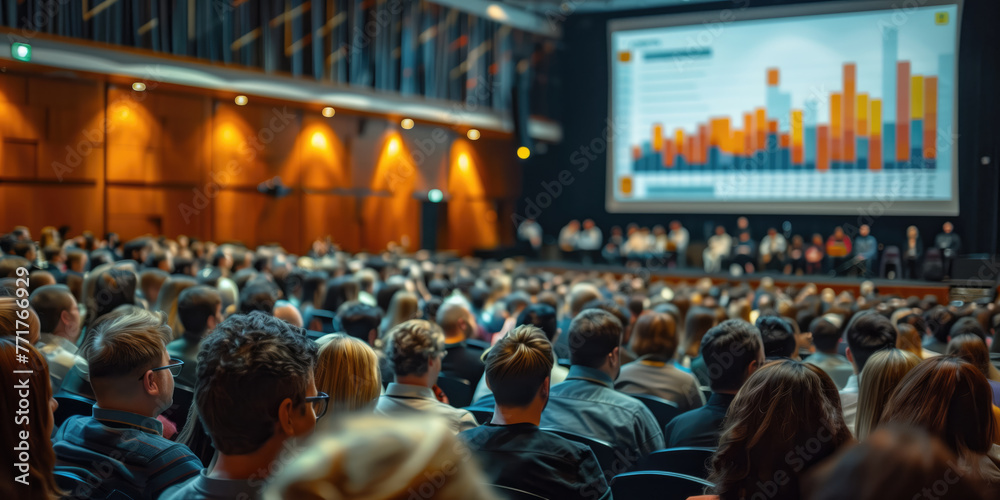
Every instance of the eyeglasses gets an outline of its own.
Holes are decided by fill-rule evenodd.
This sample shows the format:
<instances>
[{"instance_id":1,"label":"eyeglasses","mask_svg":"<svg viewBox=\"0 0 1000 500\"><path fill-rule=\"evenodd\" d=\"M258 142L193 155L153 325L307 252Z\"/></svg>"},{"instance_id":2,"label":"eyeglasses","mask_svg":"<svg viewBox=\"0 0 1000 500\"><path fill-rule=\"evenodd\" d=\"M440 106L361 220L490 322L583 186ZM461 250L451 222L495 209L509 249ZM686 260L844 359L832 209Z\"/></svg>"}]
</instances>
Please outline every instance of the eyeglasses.
<instances>
[{"instance_id":1,"label":"eyeglasses","mask_svg":"<svg viewBox=\"0 0 1000 500\"><path fill-rule=\"evenodd\" d=\"M327 412L330 397L327 393L319 392L317 396L309 397L305 397L305 402L312 405L314 413L317 419L321 418Z\"/></svg>"},{"instance_id":2,"label":"eyeglasses","mask_svg":"<svg viewBox=\"0 0 1000 500\"><path fill-rule=\"evenodd\" d=\"M181 373L184 361L174 358L169 358L170 364L164 366L153 368L149 371L169 370L173 377L177 377ZM146 375L144 374L139 377L138 381L143 379L142 378Z\"/></svg>"}]
</instances>

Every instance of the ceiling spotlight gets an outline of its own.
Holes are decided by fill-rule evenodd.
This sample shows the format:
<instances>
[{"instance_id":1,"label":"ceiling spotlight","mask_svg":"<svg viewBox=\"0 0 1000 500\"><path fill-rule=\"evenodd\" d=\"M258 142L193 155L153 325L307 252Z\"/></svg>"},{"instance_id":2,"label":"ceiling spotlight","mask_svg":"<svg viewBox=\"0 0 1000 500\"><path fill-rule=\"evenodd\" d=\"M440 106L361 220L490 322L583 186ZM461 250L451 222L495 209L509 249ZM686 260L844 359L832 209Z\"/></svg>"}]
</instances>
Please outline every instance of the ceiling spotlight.
<instances>
[{"instance_id":1,"label":"ceiling spotlight","mask_svg":"<svg viewBox=\"0 0 1000 500\"><path fill-rule=\"evenodd\" d=\"M517 149L517 156L521 159L528 159L531 153L529 148L524 146L522 146Z\"/></svg>"},{"instance_id":2,"label":"ceiling spotlight","mask_svg":"<svg viewBox=\"0 0 1000 500\"><path fill-rule=\"evenodd\" d=\"M244 95L237 95L235 99L235 103L239 106L243 106L247 104L248 102L248 97Z\"/></svg>"},{"instance_id":3,"label":"ceiling spotlight","mask_svg":"<svg viewBox=\"0 0 1000 500\"><path fill-rule=\"evenodd\" d=\"M335 114L335 109L332 107L327 106L329 107L324 107L322 110L322 115L325 117L333 117Z\"/></svg>"},{"instance_id":4,"label":"ceiling spotlight","mask_svg":"<svg viewBox=\"0 0 1000 500\"><path fill-rule=\"evenodd\" d=\"M409 118L405 118L401 120L400 125L402 128L407 130L412 129L414 125L414 121Z\"/></svg>"},{"instance_id":5,"label":"ceiling spotlight","mask_svg":"<svg viewBox=\"0 0 1000 500\"><path fill-rule=\"evenodd\" d=\"M467 135L468 139L473 141L478 140L481 136L481 134L479 130L473 128L468 130Z\"/></svg>"},{"instance_id":6,"label":"ceiling spotlight","mask_svg":"<svg viewBox=\"0 0 1000 500\"><path fill-rule=\"evenodd\" d=\"M132 84L132 88L134 91L141 92L146 90L146 84L142 82L136 82Z\"/></svg>"}]
</instances>

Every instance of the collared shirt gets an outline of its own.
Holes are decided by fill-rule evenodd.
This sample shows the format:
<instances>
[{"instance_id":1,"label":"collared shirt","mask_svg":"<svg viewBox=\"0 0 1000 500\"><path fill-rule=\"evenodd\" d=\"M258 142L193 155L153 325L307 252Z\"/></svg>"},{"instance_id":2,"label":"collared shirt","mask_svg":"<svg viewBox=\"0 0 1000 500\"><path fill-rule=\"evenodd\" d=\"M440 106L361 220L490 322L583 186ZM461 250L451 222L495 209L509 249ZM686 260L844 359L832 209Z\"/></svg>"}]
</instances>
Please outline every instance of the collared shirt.
<instances>
[{"instance_id":1,"label":"collared shirt","mask_svg":"<svg viewBox=\"0 0 1000 500\"><path fill-rule=\"evenodd\" d=\"M820 368L831 377L839 389L844 389L853 373L853 367L844 355L836 354L829 354L817 351L806 358L804 362L811 364Z\"/></svg>"},{"instance_id":2,"label":"collared shirt","mask_svg":"<svg viewBox=\"0 0 1000 500\"><path fill-rule=\"evenodd\" d=\"M852 374L849 378L846 385L840 392L841 403L845 422L848 428L854 431L855 427L857 409L859 394L859 379L857 374Z\"/></svg>"},{"instance_id":3,"label":"collared shirt","mask_svg":"<svg viewBox=\"0 0 1000 500\"><path fill-rule=\"evenodd\" d=\"M104 479L103 483L93 486L119 490L135 499L155 499L168 487L184 482L197 474L204 467L199 459L184 445L168 440L162 436L162 423L156 419L129 412L99 408L95 404L92 416L73 416L66 420L53 437L53 446L57 460L57 466L70 466L83 468Z\"/></svg>"},{"instance_id":4,"label":"collared shirt","mask_svg":"<svg viewBox=\"0 0 1000 500\"><path fill-rule=\"evenodd\" d=\"M478 422L470 412L439 402L431 389L426 387L392 382L388 386L384 395L380 396L375 410L376 414L393 417L411 416L418 412L437 415L444 419L456 434L462 431L476 427Z\"/></svg>"},{"instance_id":5,"label":"collared shirt","mask_svg":"<svg viewBox=\"0 0 1000 500\"><path fill-rule=\"evenodd\" d=\"M468 380L472 386L476 385L482 377L484 370L484 364L480 357L483 351L481 349L471 348L464 341L445 345L446 351L445 357L442 360L441 372L449 376L456 376Z\"/></svg>"},{"instance_id":6,"label":"collared shirt","mask_svg":"<svg viewBox=\"0 0 1000 500\"><path fill-rule=\"evenodd\" d=\"M541 426L554 428L609 442L623 456L637 459L663 447L663 433L652 413L637 399L614 390L612 379L601 370L575 365L570 368L569 375L565 381L551 388L549 402L541 417ZM635 456L637 450L640 456Z\"/></svg>"},{"instance_id":7,"label":"collared shirt","mask_svg":"<svg viewBox=\"0 0 1000 500\"><path fill-rule=\"evenodd\" d=\"M47 333L41 333L35 347L45 356L48 363L53 394L57 393L61 387L62 381L71 368L78 362L77 347L67 339L59 336Z\"/></svg>"},{"instance_id":8,"label":"collared shirt","mask_svg":"<svg viewBox=\"0 0 1000 500\"><path fill-rule=\"evenodd\" d=\"M581 230L578 234L577 241L577 247L581 250L597 250L601 248L603 244L603 238L602 231L596 226L588 230L588 229Z\"/></svg>"},{"instance_id":9,"label":"collared shirt","mask_svg":"<svg viewBox=\"0 0 1000 500\"><path fill-rule=\"evenodd\" d=\"M680 447L707 447L714 448L718 447L725 416L736 395L713 393L705 406L677 416L667 424L664 434L665 443L667 448Z\"/></svg>"},{"instance_id":10,"label":"collared shirt","mask_svg":"<svg viewBox=\"0 0 1000 500\"><path fill-rule=\"evenodd\" d=\"M615 388L619 391L629 394L647 394L677 403L679 410L685 412L700 407L704 404L703 396L699 388L699 384L693 375L679 369L671 362L645 356L622 366L620 375L615 382Z\"/></svg>"},{"instance_id":11,"label":"collared shirt","mask_svg":"<svg viewBox=\"0 0 1000 500\"><path fill-rule=\"evenodd\" d=\"M587 446L541 430L530 422L507 425L488 424L466 431L460 434L480 461L488 483L520 489L551 499L596 499L610 496L607 482L594 454Z\"/></svg>"},{"instance_id":12,"label":"collared shirt","mask_svg":"<svg viewBox=\"0 0 1000 500\"><path fill-rule=\"evenodd\" d=\"M260 492L267 483L262 479L224 479L212 478L207 475L205 469L202 472L183 484L172 487L164 492L158 500L228 500L232 499L247 500L255 500L261 497Z\"/></svg>"}]
</instances>

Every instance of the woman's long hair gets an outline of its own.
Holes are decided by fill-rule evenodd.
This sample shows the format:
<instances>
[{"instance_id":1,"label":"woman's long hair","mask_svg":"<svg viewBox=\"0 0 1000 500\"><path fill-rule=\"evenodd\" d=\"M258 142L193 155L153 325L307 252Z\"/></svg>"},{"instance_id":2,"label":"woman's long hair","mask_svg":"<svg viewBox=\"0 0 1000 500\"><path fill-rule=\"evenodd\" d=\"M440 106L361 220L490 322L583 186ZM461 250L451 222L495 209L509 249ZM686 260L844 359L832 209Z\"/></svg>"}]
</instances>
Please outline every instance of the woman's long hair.
<instances>
[{"instance_id":1,"label":"woman's long hair","mask_svg":"<svg viewBox=\"0 0 1000 500\"><path fill-rule=\"evenodd\" d=\"M14 337L0 336L0 367L3 386L0 402L0 414L4 415L0 443L10 460L5 467L7 472L0 477L0 497L11 499L51 499L58 498L64 493L59 490L54 477L55 456L50 438L54 424L50 402L52 394L47 363L41 354L31 345L18 345ZM28 486L15 481L15 476L22 474L14 467L13 463L26 463L28 467L27 478ZM27 400L30 410L25 419L15 419L15 413L23 399ZM20 447L22 433L28 434L27 442L29 449L24 451L15 451L15 447ZM16 386L25 379L29 388L27 398L22 398L24 391ZM29 374L14 374L15 370L31 371Z\"/></svg>"},{"instance_id":2,"label":"woman's long hair","mask_svg":"<svg viewBox=\"0 0 1000 500\"><path fill-rule=\"evenodd\" d=\"M837 387L830 377L817 367L790 360L781 360L766 365L751 376L740 390L728 411L718 449L712 458L712 471L708 480L715 485L715 492L723 500L751 499L756 493L763 493L767 499L799 499L799 478L803 471L831 455L843 444L851 440L851 434L844 421Z\"/></svg>"},{"instance_id":3,"label":"woman's long hair","mask_svg":"<svg viewBox=\"0 0 1000 500\"><path fill-rule=\"evenodd\" d=\"M380 394L381 380L378 357L374 350L364 342L346 335L336 334L331 336L320 349L315 372L315 381L318 390L330 395L328 415L367 410L372 410Z\"/></svg>"},{"instance_id":4,"label":"woman's long hair","mask_svg":"<svg viewBox=\"0 0 1000 500\"><path fill-rule=\"evenodd\" d=\"M855 437L860 441L865 440L878 424L884 408L895 389L906 374L920 363L921 359L913 353L897 349L888 349L877 352L869 358L860 378Z\"/></svg>"},{"instance_id":5,"label":"woman's long hair","mask_svg":"<svg viewBox=\"0 0 1000 500\"><path fill-rule=\"evenodd\" d=\"M198 285L195 279L185 276L172 275L161 286L155 306L153 310L165 313L167 317L167 324L171 327L172 335L172 339L178 339L184 332L184 328L180 320L178 313L178 299L181 292L186 289Z\"/></svg>"}]
</instances>

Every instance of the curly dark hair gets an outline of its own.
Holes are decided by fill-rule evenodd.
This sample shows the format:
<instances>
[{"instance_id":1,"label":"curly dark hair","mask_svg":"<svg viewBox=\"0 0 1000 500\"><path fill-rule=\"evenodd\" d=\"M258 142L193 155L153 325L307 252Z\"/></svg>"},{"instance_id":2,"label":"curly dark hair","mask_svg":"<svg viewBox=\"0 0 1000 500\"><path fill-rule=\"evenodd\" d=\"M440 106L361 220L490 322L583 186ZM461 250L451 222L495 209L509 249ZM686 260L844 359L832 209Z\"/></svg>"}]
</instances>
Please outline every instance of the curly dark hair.
<instances>
[{"instance_id":1,"label":"curly dark hair","mask_svg":"<svg viewBox=\"0 0 1000 500\"><path fill-rule=\"evenodd\" d=\"M254 452L273 436L281 402L290 397L295 407L305 410L305 397L316 364L318 348L306 335L304 330L256 310L249 314L233 315L217 326L205 339L198 354L197 377L195 388L195 399L200 417L217 450L222 453L240 455Z\"/></svg>"},{"instance_id":2,"label":"curly dark hair","mask_svg":"<svg viewBox=\"0 0 1000 500\"><path fill-rule=\"evenodd\" d=\"M428 368L428 362L432 356L442 356L445 352L445 343L443 331L434 323L424 320L410 320L399 324L390 330L387 336L386 356L390 362L394 373L398 376L414 375L419 376L425 374Z\"/></svg>"}]
</instances>

